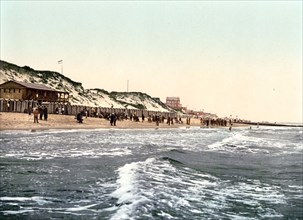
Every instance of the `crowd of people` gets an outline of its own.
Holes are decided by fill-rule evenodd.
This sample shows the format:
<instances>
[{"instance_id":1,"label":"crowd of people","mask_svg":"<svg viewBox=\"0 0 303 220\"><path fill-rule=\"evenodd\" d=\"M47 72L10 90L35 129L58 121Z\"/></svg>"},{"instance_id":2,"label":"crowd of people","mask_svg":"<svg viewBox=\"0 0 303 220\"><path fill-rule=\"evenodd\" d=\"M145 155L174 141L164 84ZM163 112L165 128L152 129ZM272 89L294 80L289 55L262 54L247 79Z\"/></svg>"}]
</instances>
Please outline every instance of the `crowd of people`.
<instances>
[{"instance_id":1,"label":"crowd of people","mask_svg":"<svg viewBox=\"0 0 303 220\"><path fill-rule=\"evenodd\" d=\"M101 112L98 114L93 113L91 114L86 110L84 110L77 114L76 118L79 123L83 123L83 117L87 118L88 117L93 117L104 118L108 120L111 126L116 126L118 121L128 120L136 122L144 122L146 117L147 117L147 122L153 123L152 122L156 123L157 127L161 123L165 123L170 126L170 125L179 124L183 124L183 121L181 117L169 117L171 116L166 117L163 115L154 114L146 116L143 113L140 118L137 114L130 114L129 116L125 113L124 112L116 113L105 112ZM206 118L206 119L201 118L200 121L200 125L204 127L214 127L232 125L232 122L225 119L218 118L216 119L210 119ZM186 117L186 125L190 125L191 123L191 117Z\"/></svg>"},{"instance_id":2,"label":"crowd of people","mask_svg":"<svg viewBox=\"0 0 303 220\"><path fill-rule=\"evenodd\" d=\"M215 126L225 126L225 128L228 124L229 122L229 125L233 125L232 124L231 120L227 121L229 120L219 118L215 119L207 119L209 118L205 119L201 118L200 121L201 126L203 126L203 125L207 127L212 126L210 127Z\"/></svg>"},{"instance_id":3,"label":"crowd of people","mask_svg":"<svg viewBox=\"0 0 303 220\"><path fill-rule=\"evenodd\" d=\"M130 121L139 122L144 122L146 117L147 117L147 122L155 122L158 127L160 123L167 123L167 125L182 124L183 124L183 121L181 117L169 117L171 116L166 117L163 115L154 114L146 116L143 113L140 118L136 113L134 114L130 114L129 116L124 112L115 113L105 112L95 113L97 112L91 112L91 114L88 110L84 109L84 110L77 114L76 118L79 123L83 123L83 117L94 117L103 118L107 119L110 123L111 126L116 126L117 121L130 120ZM200 125L206 127L214 127L232 125L232 122L225 119L218 118L214 119L208 118L200 118ZM186 125L190 125L191 123L191 117L186 117Z\"/></svg>"},{"instance_id":4,"label":"crowd of people","mask_svg":"<svg viewBox=\"0 0 303 220\"><path fill-rule=\"evenodd\" d=\"M142 113L140 118L136 113L128 115L124 112L113 113L107 112L99 112L101 113L93 112L90 113L87 109L85 109L76 114L75 118L79 124L84 122L84 118L93 117L104 118L108 120L111 126L116 126L118 121L128 120L136 122L144 122L146 117L148 122L154 122L158 127L160 123L165 123L170 126L176 124L183 124L183 121L181 117L174 117L155 114L150 115L146 116ZM200 125L204 127L212 127L225 126L229 125L232 128L232 122L233 121L219 118L215 119L207 118L200 118ZM39 120L48 120L48 111L47 107L43 105L39 105L39 106L35 108L31 111L29 111L29 114L33 113L34 117L34 123L39 123ZM56 108L56 114L67 114L67 109L61 108L63 109ZM186 125L191 125L191 117L186 117Z\"/></svg>"}]
</instances>

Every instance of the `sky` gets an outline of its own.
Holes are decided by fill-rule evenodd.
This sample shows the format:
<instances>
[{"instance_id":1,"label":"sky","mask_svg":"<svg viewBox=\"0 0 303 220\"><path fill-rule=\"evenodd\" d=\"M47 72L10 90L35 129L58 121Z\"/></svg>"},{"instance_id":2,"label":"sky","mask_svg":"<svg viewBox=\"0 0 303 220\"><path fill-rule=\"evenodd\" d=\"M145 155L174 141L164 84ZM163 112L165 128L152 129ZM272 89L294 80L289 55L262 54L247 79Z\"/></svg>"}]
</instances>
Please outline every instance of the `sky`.
<instances>
[{"instance_id":1,"label":"sky","mask_svg":"<svg viewBox=\"0 0 303 220\"><path fill-rule=\"evenodd\" d=\"M110 91L127 91L127 82L129 82L129 91L140 91L159 98L165 103L166 97L179 97L183 106L194 110L215 113L221 117L231 117L259 121L282 122L302 122L302 1L97 1L12 1L1 0L1 39L0 59L21 66L29 66L37 70L48 70L61 72L61 65L57 61L62 60L63 74L73 80L82 83L85 88L100 88Z\"/></svg>"}]
</instances>

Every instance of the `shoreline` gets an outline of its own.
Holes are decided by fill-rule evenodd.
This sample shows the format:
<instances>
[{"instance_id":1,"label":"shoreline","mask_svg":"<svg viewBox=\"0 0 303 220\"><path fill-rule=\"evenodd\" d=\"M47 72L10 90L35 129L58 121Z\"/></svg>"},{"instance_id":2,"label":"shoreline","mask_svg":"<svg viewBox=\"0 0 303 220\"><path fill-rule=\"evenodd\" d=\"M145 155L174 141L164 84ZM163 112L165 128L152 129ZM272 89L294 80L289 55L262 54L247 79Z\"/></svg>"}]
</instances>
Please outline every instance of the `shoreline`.
<instances>
[{"instance_id":1,"label":"shoreline","mask_svg":"<svg viewBox=\"0 0 303 220\"><path fill-rule=\"evenodd\" d=\"M70 115L48 114L48 120L39 120L39 123L34 123L34 116L26 113L4 112L0 112L0 131L15 130L26 130L33 131L51 130L55 129L57 130L80 129L150 129L156 129L161 128L170 129L184 127L193 127L208 128L201 125L199 119L191 118L191 124L187 125L186 123L169 125L165 123L160 123L158 127L155 122L142 121L138 122L128 120L118 121L116 126L111 126L109 121L103 118L95 118L89 117L87 118L83 117L83 123L81 124L77 122L74 115ZM238 124L232 127L249 127L246 125ZM219 128L228 129L230 126L222 127L215 127L210 128Z\"/></svg>"},{"instance_id":2,"label":"shoreline","mask_svg":"<svg viewBox=\"0 0 303 220\"><path fill-rule=\"evenodd\" d=\"M9 130L14 131L14 130L27 131L36 132L34 131L52 130L87 129L157 129L161 128L167 129L182 128L198 127L202 129L212 128L223 129L229 129L229 126L214 126L206 127L205 125L201 125L200 119L195 118L191 118L191 122L189 126L185 123L186 119L183 119L183 123L179 124L174 123L173 125L169 125L166 122L160 123L157 127L156 122L141 121L137 122L129 120L118 120L116 126L111 126L110 121L104 118L83 117L83 123L78 123L74 115L48 114L48 120L39 119L39 123L34 123L34 118L33 114L30 115L26 113L10 112L0 112L0 132ZM293 125L281 124L269 123L243 122L239 123L234 121L232 128L246 127L257 126L265 126L288 127L302 127L302 125Z\"/></svg>"},{"instance_id":3,"label":"shoreline","mask_svg":"<svg viewBox=\"0 0 303 220\"><path fill-rule=\"evenodd\" d=\"M158 127L155 122L147 122L146 120L143 122L137 122L128 120L118 121L117 122L116 126L111 126L109 121L103 118L95 118L89 117L87 118L83 117L83 123L78 123L74 115L67 115L49 114L47 121L43 120L39 120L39 123L34 123L34 119L33 115L29 115L25 113L18 113L0 112L0 131L7 130L36 130L59 129L65 130L68 129L97 129L102 128L106 129L113 128L122 129L126 129L155 128L177 128L189 125L183 124L174 124L169 126L165 123L160 123ZM191 126L201 126L197 122L193 122Z\"/></svg>"}]
</instances>

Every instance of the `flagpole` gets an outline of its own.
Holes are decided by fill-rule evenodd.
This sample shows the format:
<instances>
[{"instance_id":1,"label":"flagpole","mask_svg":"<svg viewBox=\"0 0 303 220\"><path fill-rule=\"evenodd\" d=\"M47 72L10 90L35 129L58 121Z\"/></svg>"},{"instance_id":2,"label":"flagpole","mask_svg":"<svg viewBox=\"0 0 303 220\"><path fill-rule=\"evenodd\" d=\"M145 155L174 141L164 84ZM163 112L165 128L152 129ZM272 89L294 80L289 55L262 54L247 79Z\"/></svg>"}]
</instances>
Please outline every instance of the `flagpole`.
<instances>
[{"instance_id":1,"label":"flagpole","mask_svg":"<svg viewBox=\"0 0 303 220\"><path fill-rule=\"evenodd\" d=\"M59 60L58 63L59 64L61 64L61 73L63 76L63 60Z\"/></svg>"}]
</instances>

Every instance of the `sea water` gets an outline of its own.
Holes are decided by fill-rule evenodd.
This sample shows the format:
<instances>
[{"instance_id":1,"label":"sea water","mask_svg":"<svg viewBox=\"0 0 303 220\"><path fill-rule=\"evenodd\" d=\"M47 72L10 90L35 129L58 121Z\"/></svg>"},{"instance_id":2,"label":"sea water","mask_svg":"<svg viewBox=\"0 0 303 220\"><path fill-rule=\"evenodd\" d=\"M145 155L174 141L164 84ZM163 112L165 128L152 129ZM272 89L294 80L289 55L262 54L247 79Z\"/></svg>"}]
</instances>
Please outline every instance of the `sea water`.
<instances>
[{"instance_id":1,"label":"sea water","mask_svg":"<svg viewBox=\"0 0 303 220\"><path fill-rule=\"evenodd\" d=\"M230 131L226 128L213 129L186 127L175 129L139 129L53 130L32 132L28 131L2 131L0 141L0 219L174 219L303 219L303 179L302 128L288 128L268 127L238 128Z\"/></svg>"}]
</instances>

